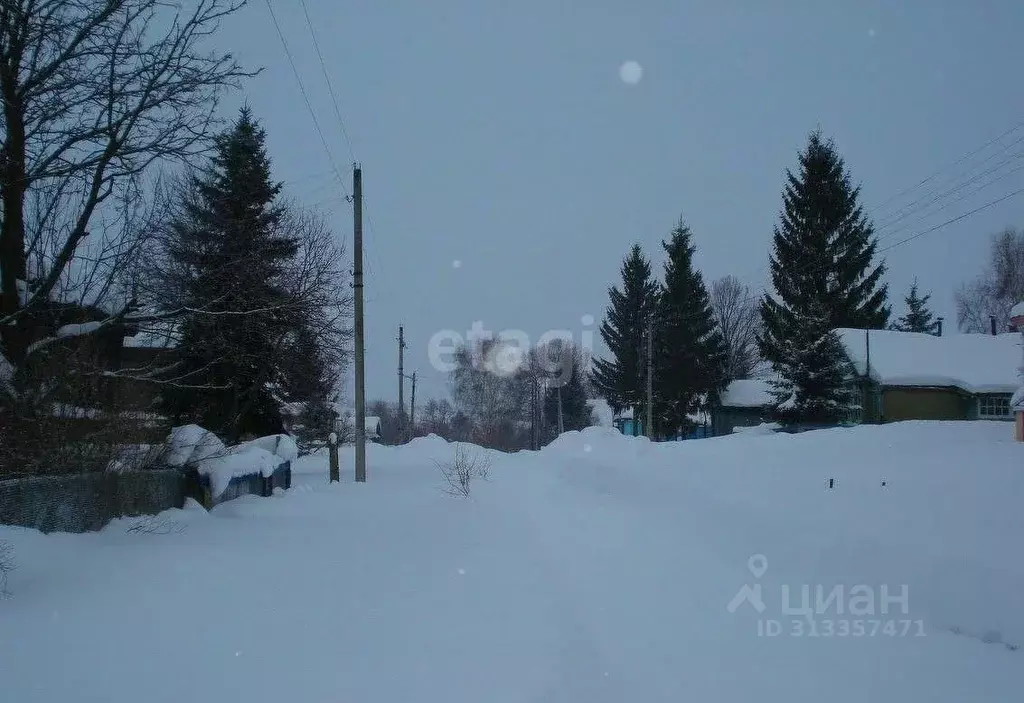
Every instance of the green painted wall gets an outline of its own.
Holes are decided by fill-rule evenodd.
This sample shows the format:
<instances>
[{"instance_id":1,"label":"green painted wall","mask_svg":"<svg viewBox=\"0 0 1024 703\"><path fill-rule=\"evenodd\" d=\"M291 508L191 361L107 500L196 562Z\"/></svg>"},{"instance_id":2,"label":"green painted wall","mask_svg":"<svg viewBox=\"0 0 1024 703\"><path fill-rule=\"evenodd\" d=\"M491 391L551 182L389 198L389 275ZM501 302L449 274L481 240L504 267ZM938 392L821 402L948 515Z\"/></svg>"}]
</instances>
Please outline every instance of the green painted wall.
<instances>
[{"instance_id":1,"label":"green painted wall","mask_svg":"<svg viewBox=\"0 0 1024 703\"><path fill-rule=\"evenodd\" d=\"M742 407L723 407L715 410L712 417L712 429L714 436L730 435L735 427L747 427L754 426L770 421L766 409L757 407L752 408Z\"/></svg>"},{"instance_id":2,"label":"green painted wall","mask_svg":"<svg viewBox=\"0 0 1024 703\"><path fill-rule=\"evenodd\" d=\"M976 413L972 410L976 402L972 396L952 388L896 388L884 388L882 395L882 420L886 422L905 420L964 420L973 419Z\"/></svg>"}]
</instances>

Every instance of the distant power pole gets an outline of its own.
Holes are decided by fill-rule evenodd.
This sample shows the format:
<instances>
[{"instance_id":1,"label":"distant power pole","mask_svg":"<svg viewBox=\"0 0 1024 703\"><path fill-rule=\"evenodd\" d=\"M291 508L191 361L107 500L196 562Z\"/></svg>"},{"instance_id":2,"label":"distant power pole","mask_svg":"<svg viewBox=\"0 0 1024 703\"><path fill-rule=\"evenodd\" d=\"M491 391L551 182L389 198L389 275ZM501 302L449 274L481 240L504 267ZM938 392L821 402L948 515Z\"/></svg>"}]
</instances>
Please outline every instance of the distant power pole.
<instances>
[{"instance_id":1,"label":"distant power pole","mask_svg":"<svg viewBox=\"0 0 1024 703\"><path fill-rule=\"evenodd\" d=\"M653 358L653 322L649 321L647 329L646 352L646 420L645 435L649 438L653 438L653 380L652 376Z\"/></svg>"},{"instance_id":2,"label":"distant power pole","mask_svg":"<svg viewBox=\"0 0 1024 703\"><path fill-rule=\"evenodd\" d=\"M354 235L354 248L353 285L354 291L355 381L355 482L366 482L365 449L365 412L364 323L362 225L362 183L361 168L354 164L353 171Z\"/></svg>"},{"instance_id":3,"label":"distant power pole","mask_svg":"<svg viewBox=\"0 0 1024 703\"><path fill-rule=\"evenodd\" d=\"M560 382L556 389L557 394L558 430L559 436L564 432L563 415L562 394L561 390L562 386Z\"/></svg>"},{"instance_id":4,"label":"distant power pole","mask_svg":"<svg viewBox=\"0 0 1024 703\"><path fill-rule=\"evenodd\" d=\"M404 350L406 346L404 339L404 327L400 325L398 339L398 375L399 385L398 400L399 410L398 414L399 424L399 435L403 440L405 437L405 417L404 394L404 382L405 378L404 371Z\"/></svg>"},{"instance_id":5,"label":"distant power pole","mask_svg":"<svg viewBox=\"0 0 1024 703\"><path fill-rule=\"evenodd\" d=\"M412 382L411 391L410 414L410 430L415 432L415 410L416 388L417 372L414 371L411 377L411 384Z\"/></svg>"},{"instance_id":6,"label":"distant power pole","mask_svg":"<svg viewBox=\"0 0 1024 703\"><path fill-rule=\"evenodd\" d=\"M530 426L530 449L534 451L537 447L537 428L538 420L537 397L537 379L535 378L531 381L530 398L531 411Z\"/></svg>"}]
</instances>

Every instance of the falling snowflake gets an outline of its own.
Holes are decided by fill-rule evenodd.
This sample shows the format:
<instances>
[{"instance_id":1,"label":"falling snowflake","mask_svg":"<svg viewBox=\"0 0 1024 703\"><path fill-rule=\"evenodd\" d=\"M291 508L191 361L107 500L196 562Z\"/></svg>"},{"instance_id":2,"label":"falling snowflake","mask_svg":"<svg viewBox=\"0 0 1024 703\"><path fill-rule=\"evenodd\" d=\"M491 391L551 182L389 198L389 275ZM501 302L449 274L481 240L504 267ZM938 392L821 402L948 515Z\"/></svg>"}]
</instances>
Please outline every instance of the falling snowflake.
<instances>
[{"instance_id":1,"label":"falling snowflake","mask_svg":"<svg viewBox=\"0 0 1024 703\"><path fill-rule=\"evenodd\" d=\"M462 265L462 261L458 259L456 259L452 261L452 267L456 269L460 268Z\"/></svg>"},{"instance_id":2,"label":"falling snowflake","mask_svg":"<svg viewBox=\"0 0 1024 703\"><path fill-rule=\"evenodd\" d=\"M635 61L631 60L623 63L619 69L619 74L622 81L627 84L634 85L638 83L641 79L643 74L643 70L640 64Z\"/></svg>"},{"instance_id":3,"label":"falling snowflake","mask_svg":"<svg viewBox=\"0 0 1024 703\"><path fill-rule=\"evenodd\" d=\"M583 449L586 453L592 451L592 446L589 444L584 444Z\"/></svg>"},{"instance_id":4,"label":"falling snowflake","mask_svg":"<svg viewBox=\"0 0 1024 703\"><path fill-rule=\"evenodd\" d=\"M459 575L464 575L466 574L466 570L463 568L459 568L457 571Z\"/></svg>"},{"instance_id":5,"label":"falling snowflake","mask_svg":"<svg viewBox=\"0 0 1024 703\"><path fill-rule=\"evenodd\" d=\"M876 36L876 32L874 28L870 28L868 31L868 36L872 38Z\"/></svg>"}]
</instances>

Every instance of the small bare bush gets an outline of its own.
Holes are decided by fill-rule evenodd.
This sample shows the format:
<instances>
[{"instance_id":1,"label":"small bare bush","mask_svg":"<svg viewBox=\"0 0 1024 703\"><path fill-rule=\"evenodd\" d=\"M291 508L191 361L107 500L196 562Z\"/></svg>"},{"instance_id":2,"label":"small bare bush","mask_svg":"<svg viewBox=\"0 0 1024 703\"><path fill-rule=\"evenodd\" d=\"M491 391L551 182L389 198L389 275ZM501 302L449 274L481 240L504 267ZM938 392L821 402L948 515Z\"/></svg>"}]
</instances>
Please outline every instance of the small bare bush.
<instances>
[{"instance_id":1,"label":"small bare bush","mask_svg":"<svg viewBox=\"0 0 1024 703\"><path fill-rule=\"evenodd\" d=\"M135 522L125 530L127 534L156 534L160 535L169 534L179 534L185 531L185 526L177 522L158 516L144 516Z\"/></svg>"},{"instance_id":2,"label":"small bare bush","mask_svg":"<svg viewBox=\"0 0 1024 703\"><path fill-rule=\"evenodd\" d=\"M446 484L442 489L451 495L465 497L470 495L472 482L477 479L488 480L491 463L489 458L478 452L471 451L467 446L457 443L454 458L448 462L435 462Z\"/></svg>"}]
</instances>

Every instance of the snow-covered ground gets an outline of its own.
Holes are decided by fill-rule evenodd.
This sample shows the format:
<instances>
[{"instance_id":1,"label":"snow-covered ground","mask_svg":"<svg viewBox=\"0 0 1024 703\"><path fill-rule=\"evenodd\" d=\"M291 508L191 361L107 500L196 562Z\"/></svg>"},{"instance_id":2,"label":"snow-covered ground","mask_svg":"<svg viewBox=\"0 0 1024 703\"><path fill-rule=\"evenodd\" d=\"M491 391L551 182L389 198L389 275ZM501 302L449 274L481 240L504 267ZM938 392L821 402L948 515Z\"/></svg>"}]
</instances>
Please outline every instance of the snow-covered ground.
<instances>
[{"instance_id":1,"label":"snow-covered ground","mask_svg":"<svg viewBox=\"0 0 1024 703\"><path fill-rule=\"evenodd\" d=\"M183 529L127 534L135 519L118 520L98 535L48 535L0 527L0 538L14 543L17 568L8 581L12 596L0 602L0 698L11 702L352 701L851 701L1011 701L1024 691L1024 637L1024 508L1024 445L1011 442L1012 426L998 423L905 423L791 435L752 434L658 445L600 428L565 435L542 452L492 456L490 480L476 484L469 500L446 495L434 460L452 456L453 448L433 436L400 448L370 447L367 484L351 484L351 455L343 455L343 484L327 485L325 458L300 458L292 491L266 499L246 496L207 512L195 507L162 515ZM806 584L811 615L794 614Z\"/></svg>"}]
</instances>

